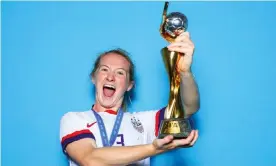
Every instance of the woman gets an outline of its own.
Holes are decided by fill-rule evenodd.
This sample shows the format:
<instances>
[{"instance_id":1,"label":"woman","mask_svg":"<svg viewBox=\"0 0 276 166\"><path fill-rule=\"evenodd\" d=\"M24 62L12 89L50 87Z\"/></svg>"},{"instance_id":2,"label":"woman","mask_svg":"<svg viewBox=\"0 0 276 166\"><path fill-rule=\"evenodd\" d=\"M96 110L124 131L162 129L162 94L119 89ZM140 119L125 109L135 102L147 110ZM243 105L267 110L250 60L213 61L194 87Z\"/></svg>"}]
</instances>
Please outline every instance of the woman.
<instances>
[{"instance_id":1,"label":"woman","mask_svg":"<svg viewBox=\"0 0 276 166\"><path fill-rule=\"evenodd\" d=\"M170 135L162 139L156 138L159 128L160 122L164 117L164 109L147 111L136 113L132 113L124 112L124 95L133 88L134 82L134 66L127 54L123 51L118 49L109 51L104 53L96 60L94 68L91 74L92 81L96 88L96 93L95 102L91 110L82 112L70 112L64 115L61 120L60 133L61 142L64 152L70 157L70 166L80 165L85 166L118 165L149 165L149 157L183 146L192 146L198 138L198 132L194 129L186 139L176 140ZM171 51L176 51L185 54L179 61L177 65L177 69L181 74L181 87L182 103L186 112L185 115L190 116L198 110L199 106L199 97L197 87L190 70L194 48L194 44L190 39L188 31L179 37L167 47Z\"/></svg>"}]
</instances>

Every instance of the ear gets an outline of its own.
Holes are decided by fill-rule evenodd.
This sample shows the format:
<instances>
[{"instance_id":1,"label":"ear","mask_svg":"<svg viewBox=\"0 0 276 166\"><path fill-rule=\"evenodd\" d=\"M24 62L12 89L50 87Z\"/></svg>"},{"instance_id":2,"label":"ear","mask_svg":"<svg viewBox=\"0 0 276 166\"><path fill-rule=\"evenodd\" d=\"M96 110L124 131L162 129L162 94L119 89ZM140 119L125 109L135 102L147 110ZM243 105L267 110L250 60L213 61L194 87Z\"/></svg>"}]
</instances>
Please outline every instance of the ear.
<instances>
[{"instance_id":1,"label":"ear","mask_svg":"<svg viewBox=\"0 0 276 166\"><path fill-rule=\"evenodd\" d=\"M95 78L93 74L91 77L91 81L94 85L95 83Z\"/></svg>"},{"instance_id":2,"label":"ear","mask_svg":"<svg viewBox=\"0 0 276 166\"><path fill-rule=\"evenodd\" d=\"M131 81L127 89L127 91L130 91L133 87L135 83L134 81Z\"/></svg>"}]
</instances>

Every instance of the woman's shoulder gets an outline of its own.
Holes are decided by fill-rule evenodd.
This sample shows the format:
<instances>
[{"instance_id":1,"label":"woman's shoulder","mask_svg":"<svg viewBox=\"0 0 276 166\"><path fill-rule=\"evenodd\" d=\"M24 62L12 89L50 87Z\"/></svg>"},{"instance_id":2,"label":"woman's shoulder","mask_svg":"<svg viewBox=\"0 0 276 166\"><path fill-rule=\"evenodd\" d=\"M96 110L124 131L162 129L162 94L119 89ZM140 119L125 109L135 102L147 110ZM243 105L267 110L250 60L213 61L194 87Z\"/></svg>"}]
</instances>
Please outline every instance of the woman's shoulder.
<instances>
[{"instance_id":1,"label":"woman's shoulder","mask_svg":"<svg viewBox=\"0 0 276 166\"><path fill-rule=\"evenodd\" d=\"M91 110L86 110L84 111L73 111L67 112L64 114L63 115L61 118L61 120L86 120L91 118L92 117Z\"/></svg>"}]
</instances>

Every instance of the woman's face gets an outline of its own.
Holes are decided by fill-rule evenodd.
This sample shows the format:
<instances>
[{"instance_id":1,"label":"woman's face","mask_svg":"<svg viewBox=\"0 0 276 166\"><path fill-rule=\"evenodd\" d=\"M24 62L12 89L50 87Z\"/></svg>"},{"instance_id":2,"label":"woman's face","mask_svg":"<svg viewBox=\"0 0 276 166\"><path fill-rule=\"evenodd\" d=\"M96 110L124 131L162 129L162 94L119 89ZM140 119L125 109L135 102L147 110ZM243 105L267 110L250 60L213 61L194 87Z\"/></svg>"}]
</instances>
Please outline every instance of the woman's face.
<instances>
[{"instance_id":1,"label":"woman's face","mask_svg":"<svg viewBox=\"0 0 276 166\"><path fill-rule=\"evenodd\" d=\"M92 80L96 87L96 101L100 103L100 105L106 108L110 108L115 107L115 106L120 107L123 101L124 96L125 92L131 90L132 86L133 86L133 82L130 82L129 77L130 79L129 72L130 64L127 59L120 55L115 53L110 53L106 55L105 55L101 58L99 66L95 73L95 74L92 79Z\"/></svg>"}]
</instances>

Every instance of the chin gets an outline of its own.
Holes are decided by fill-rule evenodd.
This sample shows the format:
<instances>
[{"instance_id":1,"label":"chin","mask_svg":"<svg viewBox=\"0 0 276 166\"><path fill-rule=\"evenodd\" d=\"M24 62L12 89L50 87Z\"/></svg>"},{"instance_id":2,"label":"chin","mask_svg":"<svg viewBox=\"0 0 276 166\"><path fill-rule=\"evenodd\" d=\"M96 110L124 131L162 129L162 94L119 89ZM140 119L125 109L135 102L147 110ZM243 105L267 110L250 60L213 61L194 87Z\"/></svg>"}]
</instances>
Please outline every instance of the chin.
<instances>
[{"instance_id":1,"label":"chin","mask_svg":"<svg viewBox=\"0 0 276 166\"><path fill-rule=\"evenodd\" d=\"M110 108L115 107L119 102L120 104L120 100L121 98L115 94L111 97L101 96L100 99L101 99L100 101L101 105L105 107L106 108Z\"/></svg>"},{"instance_id":2,"label":"chin","mask_svg":"<svg viewBox=\"0 0 276 166\"><path fill-rule=\"evenodd\" d=\"M114 107L116 104L113 97L110 98L102 96L100 99L101 99L100 102L103 107L108 108Z\"/></svg>"}]
</instances>

